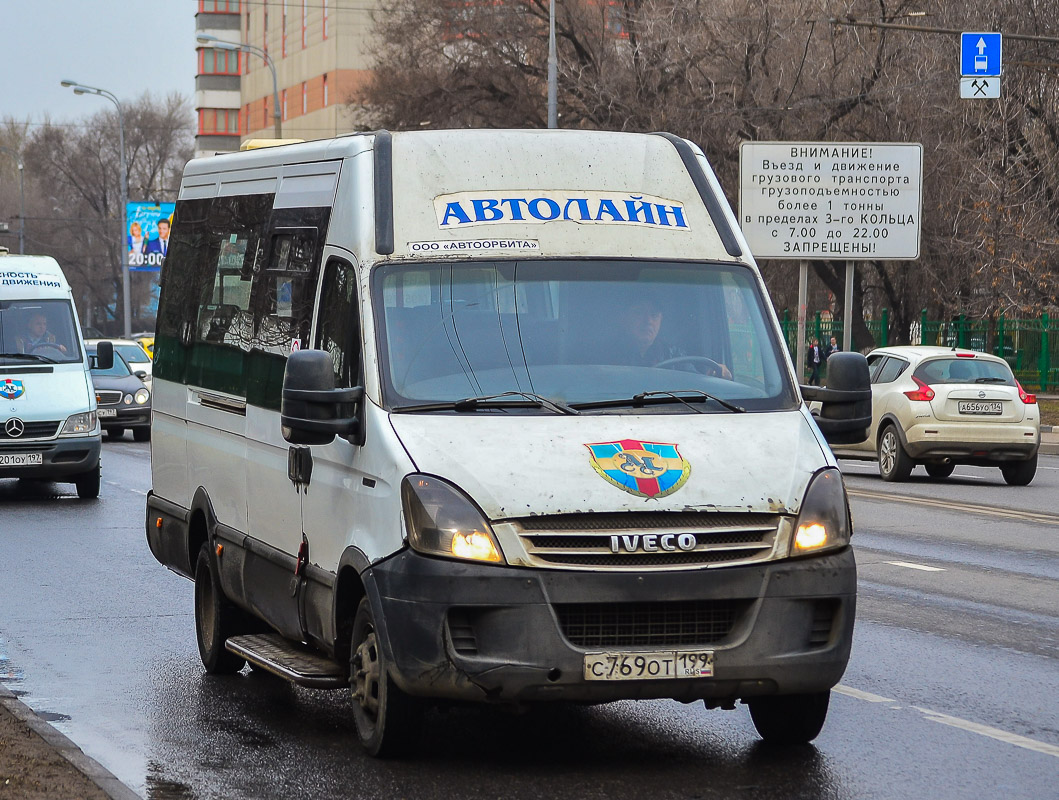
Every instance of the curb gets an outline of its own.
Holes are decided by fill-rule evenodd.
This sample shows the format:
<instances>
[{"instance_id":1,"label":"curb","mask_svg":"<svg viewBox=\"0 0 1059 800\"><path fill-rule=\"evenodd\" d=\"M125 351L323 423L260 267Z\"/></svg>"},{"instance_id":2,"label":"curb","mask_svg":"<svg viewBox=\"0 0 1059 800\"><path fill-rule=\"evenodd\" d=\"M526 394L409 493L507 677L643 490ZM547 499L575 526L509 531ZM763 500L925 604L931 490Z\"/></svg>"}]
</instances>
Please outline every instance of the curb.
<instances>
[{"instance_id":1,"label":"curb","mask_svg":"<svg viewBox=\"0 0 1059 800\"><path fill-rule=\"evenodd\" d=\"M75 743L37 715L30 707L23 703L8 689L0 683L0 704L41 738L112 800L142 800L141 796L134 792L98 762L85 754Z\"/></svg>"}]
</instances>

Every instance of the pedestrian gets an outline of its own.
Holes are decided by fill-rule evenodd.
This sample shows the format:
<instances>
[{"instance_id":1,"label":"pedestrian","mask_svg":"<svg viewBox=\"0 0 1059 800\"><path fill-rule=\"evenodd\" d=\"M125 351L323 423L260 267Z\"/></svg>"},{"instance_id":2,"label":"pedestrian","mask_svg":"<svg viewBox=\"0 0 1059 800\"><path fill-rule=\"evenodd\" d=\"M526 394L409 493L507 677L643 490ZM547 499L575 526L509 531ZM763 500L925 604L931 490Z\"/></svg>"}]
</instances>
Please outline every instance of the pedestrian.
<instances>
[{"instance_id":1,"label":"pedestrian","mask_svg":"<svg viewBox=\"0 0 1059 800\"><path fill-rule=\"evenodd\" d=\"M821 346L818 339L813 338L809 346L807 354L807 365L810 371L808 384L812 386L819 385L820 377L820 367L822 360Z\"/></svg>"},{"instance_id":2,"label":"pedestrian","mask_svg":"<svg viewBox=\"0 0 1059 800\"><path fill-rule=\"evenodd\" d=\"M836 336L831 336L829 345L826 350L825 356L825 360L830 357L833 353L841 351L841 347L837 341Z\"/></svg>"}]
</instances>

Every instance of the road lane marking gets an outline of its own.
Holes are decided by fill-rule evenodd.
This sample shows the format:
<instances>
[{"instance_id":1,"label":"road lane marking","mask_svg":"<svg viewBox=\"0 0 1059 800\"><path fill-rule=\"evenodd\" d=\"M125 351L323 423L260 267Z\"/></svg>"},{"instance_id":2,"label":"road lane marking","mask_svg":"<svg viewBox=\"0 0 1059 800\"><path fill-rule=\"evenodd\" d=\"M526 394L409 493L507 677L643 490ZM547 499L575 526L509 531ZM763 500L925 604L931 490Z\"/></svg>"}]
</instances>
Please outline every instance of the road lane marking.
<instances>
[{"instance_id":1,"label":"road lane marking","mask_svg":"<svg viewBox=\"0 0 1059 800\"><path fill-rule=\"evenodd\" d=\"M835 686L832 690L837 693L858 699L873 703L892 703L896 702L895 700L840 684Z\"/></svg>"},{"instance_id":2,"label":"road lane marking","mask_svg":"<svg viewBox=\"0 0 1059 800\"><path fill-rule=\"evenodd\" d=\"M887 561L882 563L923 571L934 572L945 571L945 569L910 562L898 561Z\"/></svg>"},{"instance_id":3,"label":"road lane marking","mask_svg":"<svg viewBox=\"0 0 1059 800\"><path fill-rule=\"evenodd\" d=\"M129 492L137 494L146 497L149 492L130 488L124 484L114 481L107 480L103 482L108 485L120 488Z\"/></svg>"},{"instance_id":4,"label":"road lane marking","mask_svg":"<svg viewBox=\"0 0 1059 800\"><path fill-rule=\"evenodd\" d=\"M917 706L912 706L930 720L1001 741L1020 747L1059 758L1059 746L1049 744L978 723L973 722Z\"/></svg>"},{"instance_id":5,"label":"road lane marking","mask_svg":"<svg viewBox=\"0 0 1059 800\"><path fill-rule=\"evenodd\" d=\"M1043 742L996 728L918 706L911 706L928 720L987 737L1026 749L1059 758L1059 746ZM876 704L882 703L895 704L896 700L840 684L831 689L835 693ZM892 705L892 710L901 710L902 706Z\"/></svg>"},{"instance_id":6,"label":"road lane marking","mask_svg":"<svg viewBox=\"0 0 1059 800\"><path fill-rule=\"evenodd\" d=\"M1036 512L990 506L957 501L942 500L911 495L901 495L855 488L847 487L847 494L869 500L888 502L898 502L919 505L960 512L980 514L1043 524L1059 526L1059 515L1042 512Z\"/></svg>"}]
</instances>

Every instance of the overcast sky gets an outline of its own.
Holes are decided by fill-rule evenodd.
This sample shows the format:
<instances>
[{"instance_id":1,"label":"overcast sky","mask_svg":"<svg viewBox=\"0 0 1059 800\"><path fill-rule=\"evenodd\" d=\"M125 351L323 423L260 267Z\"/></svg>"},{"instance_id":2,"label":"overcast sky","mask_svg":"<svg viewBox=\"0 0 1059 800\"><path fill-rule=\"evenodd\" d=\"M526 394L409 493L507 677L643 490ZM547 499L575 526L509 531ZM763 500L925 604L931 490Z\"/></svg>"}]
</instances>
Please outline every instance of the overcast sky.
<instances>
[{"instance_id":1,"label":"overcast sky","mask_svg":"<svg viewBox=\"0 0 1059 800\"><path fill-rule=\"evenodd\" d=\"M193 100L196 65L195 18L198 0L0 0L0 120L11 118L39 123L47 113L53 122L73 121L98 111L112 109L113 105L100 97L74 95L71 89L60 87L60 80L67 78L112 92L121 102L132 101L148 90L161 97L174 90Z\"/></svg>"}]
</instances>

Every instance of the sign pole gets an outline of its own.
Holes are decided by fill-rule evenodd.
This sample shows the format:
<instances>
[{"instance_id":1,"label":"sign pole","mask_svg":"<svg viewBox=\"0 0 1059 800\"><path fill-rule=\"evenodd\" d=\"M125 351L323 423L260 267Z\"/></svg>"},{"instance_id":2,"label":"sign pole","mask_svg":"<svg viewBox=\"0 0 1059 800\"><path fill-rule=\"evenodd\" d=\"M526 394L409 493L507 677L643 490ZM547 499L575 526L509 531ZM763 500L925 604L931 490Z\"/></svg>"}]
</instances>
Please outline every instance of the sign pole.
<instances>
[{"instance_id":1,"label":"sign pole","mask_svg":"<svg viewBox=\"0 0 1059 800\"><path fill-rule=\"evenodd\" d=\"M845 281L844 311L843 324L843 340L842 347L844 351L849 352L852 348L852 319L853 289L855 262L852 260L846 260Z\"/></svg>"},{"instance_id":2,"label":"sign pole","mask_svg":"<svg viewBox=\"0 0 1059 800\"><path fill-rule=\"evenodd\" d=\"M799 278L798 301L796 373L800 385L803 378L804 366L806 362L806 329L807 305L808 260L799 260Z\"/></svg>"}]
</instances>

